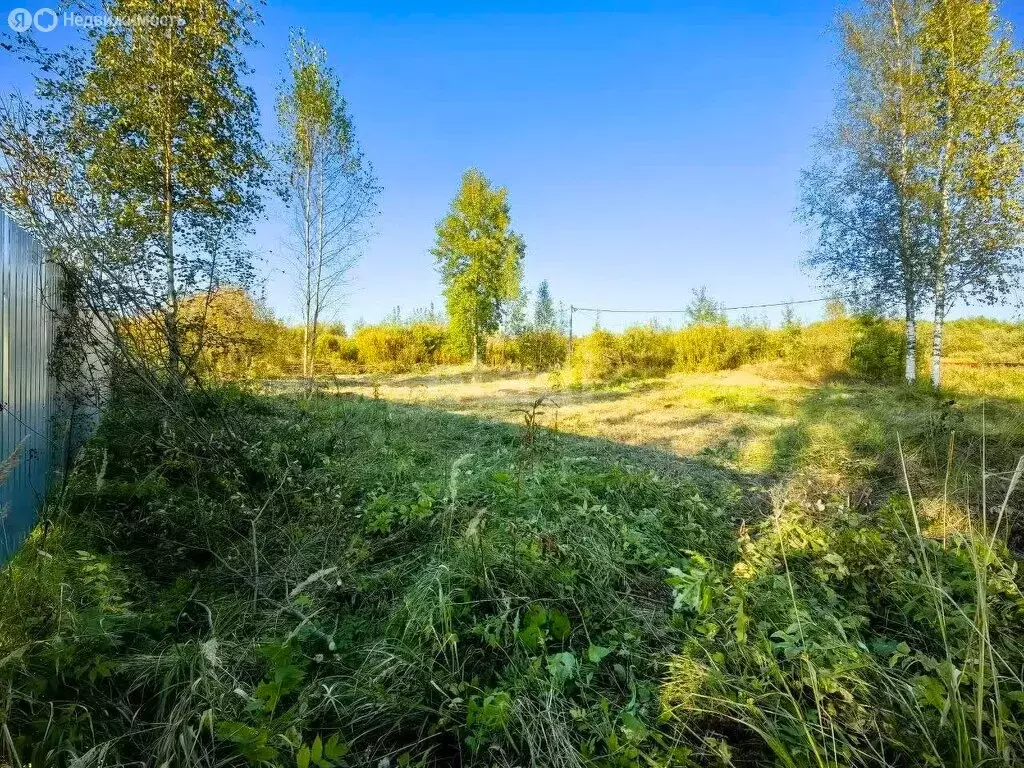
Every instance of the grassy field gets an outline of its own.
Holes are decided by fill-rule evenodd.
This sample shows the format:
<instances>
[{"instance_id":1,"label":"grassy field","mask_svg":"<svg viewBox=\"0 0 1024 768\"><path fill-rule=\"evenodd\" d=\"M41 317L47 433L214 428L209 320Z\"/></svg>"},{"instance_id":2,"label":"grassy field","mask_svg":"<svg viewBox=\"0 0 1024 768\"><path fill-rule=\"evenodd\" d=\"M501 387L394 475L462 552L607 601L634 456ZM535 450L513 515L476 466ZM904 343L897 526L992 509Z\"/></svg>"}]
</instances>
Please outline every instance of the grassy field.
<instances>
[{"instance_id":1,"label":"grassy field","mask_svg":"<svg viewBox=\"0 0 1024 768\"><path fill-rule=\"evenodd\" d=\"M189 415L171 423L128 396L116 403L32 538L0 577L0 753L11 765L324 766L681 766L1012 765L1024 760L1023 604L1013 551L1018 523L1013 471L1024 441L1019 401L854 383L814 385L768 378L753 371L688 375L575 391L554 379L452 369L421 375L343 378L310 400L289 392L215 393L190 403Z\"/></svg>"},{"instance_id":2,"label":"grassy field","mask_svg":"<svg viewBox=\"0 0 1024 768\"><path fill-rule=\"evenodd\" d=\"M557 374L526 375L451 367L427 374L337 377L327 391L395 401L492 421L520 424L535 411L537 424L555 432L598 438L647 450L635 454L659 470L674 465L673 456L736 472L765 487L809 482L821 493L871 494L877 502L905 489L897 436L902 436L914 492L931 501L940 493L950 507L961 504L980 489L982 442L986 442L989 472L1011 471L1024 447L1024 387L1010 389L1010 396L997 397L983 393L1006 390L1003 380L1014 374L1001 371L959 377L960 390L938 396L927 390L843 380L825 384L779 378L750 369L702 374L685 374L584 389L564 388Z\"/></svg>"}]
</instances>

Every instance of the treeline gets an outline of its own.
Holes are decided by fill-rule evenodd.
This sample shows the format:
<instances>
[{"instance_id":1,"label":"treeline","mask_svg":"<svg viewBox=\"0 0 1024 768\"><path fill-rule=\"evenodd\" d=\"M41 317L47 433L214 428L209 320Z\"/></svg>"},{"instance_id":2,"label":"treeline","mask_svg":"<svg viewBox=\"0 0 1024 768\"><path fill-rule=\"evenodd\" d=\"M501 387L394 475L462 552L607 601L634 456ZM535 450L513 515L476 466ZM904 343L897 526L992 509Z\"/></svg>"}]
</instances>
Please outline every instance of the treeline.
<instances>
[{"instance_id":1,"label":"treeline","mask_svg":"<svg viewBox=\"0 0 1024 768\"><path fill-rule=\"evenodd\" d=\"M824 320L803 325L789 318L780 329L761 325L729 325L722 316L680 330L642 324L618 333L597 329L572 340L571 359L569 335L556 323L541 328L532 323L498 330L481 341L480 360L493 368L538 372L560 370L571 384L662 376L675 372L714 372L760 363L776 376L815 379L849 375L873 381L898 381L904 373L905 337L898 322L867 315L847 315L839 305L832 305ZM340 324L325 326L317 336L315 356L321 376L361 373L397 373L472 362L472 354L443 319L428 313L404 321L397 312L383 323L355 327L351 332ZM205 375L222 380L296 378L303 376L303 328L285 325L266 312L244 291L232 288L219 291L211 302L200 305L207 312L205 353L199 367ZM977 366L1024 365L1024 325L980 318L951 321L947 327L946 362L966 367ZM928 359L922 348L917 358L924 366Z\"/></svg>"}]
</instances>

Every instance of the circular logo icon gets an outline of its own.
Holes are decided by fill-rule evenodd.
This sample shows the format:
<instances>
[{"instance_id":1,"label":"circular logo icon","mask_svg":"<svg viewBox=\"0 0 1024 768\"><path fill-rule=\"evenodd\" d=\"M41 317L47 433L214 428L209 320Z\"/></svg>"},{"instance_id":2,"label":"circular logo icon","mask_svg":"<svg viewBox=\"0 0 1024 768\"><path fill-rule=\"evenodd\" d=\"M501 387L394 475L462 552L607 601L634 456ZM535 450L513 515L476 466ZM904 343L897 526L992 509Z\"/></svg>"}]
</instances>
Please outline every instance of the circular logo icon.
<instances>
[{"instance_id":1,"label":"circular logo icon","mask_svg":"<svg viewBox=\"0 0 1024 768\"><path fill-rule=\"evenodd\" d=\"M16 8L11 10L8 16L8 23L10 28L16 32L24 32L30 29L32 25L33 17L32 13L28 10L24 8Z\"/></svg>"},{"instance_id":2,"label":"circular logo icon","mask_svg":"<svg viewBox=\"0 0 1024 768\"><path fill-rule=\"evenodd\" d=\"M36 11L34 15L34 23L37 29L41 32L47 32L51 31L57 26L58 20L57 14L51 8L43 7Z\"/></svg>"}]
</instances>

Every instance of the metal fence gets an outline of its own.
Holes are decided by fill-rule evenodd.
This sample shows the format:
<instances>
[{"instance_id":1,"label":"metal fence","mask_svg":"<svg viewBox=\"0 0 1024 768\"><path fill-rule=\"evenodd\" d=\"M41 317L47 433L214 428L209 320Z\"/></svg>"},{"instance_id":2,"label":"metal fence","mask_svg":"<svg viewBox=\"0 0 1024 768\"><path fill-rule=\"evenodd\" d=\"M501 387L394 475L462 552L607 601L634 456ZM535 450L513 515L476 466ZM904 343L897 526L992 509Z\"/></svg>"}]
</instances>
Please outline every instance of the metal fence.
<instances>
[{"instance_id":1,"label":"metal fence","mask_svg":"<svg viewBox=\"0 0 1024 768\"><path fill-rule=\"evenodd\" d=\"M54 266L45 262L39 244L0 210L0 563L6 560L31 528L61 454L54 432L60 406L56 384L49 371L57 320L54 310L58 295L58 274Z\"/></svg>"}]
</instances>

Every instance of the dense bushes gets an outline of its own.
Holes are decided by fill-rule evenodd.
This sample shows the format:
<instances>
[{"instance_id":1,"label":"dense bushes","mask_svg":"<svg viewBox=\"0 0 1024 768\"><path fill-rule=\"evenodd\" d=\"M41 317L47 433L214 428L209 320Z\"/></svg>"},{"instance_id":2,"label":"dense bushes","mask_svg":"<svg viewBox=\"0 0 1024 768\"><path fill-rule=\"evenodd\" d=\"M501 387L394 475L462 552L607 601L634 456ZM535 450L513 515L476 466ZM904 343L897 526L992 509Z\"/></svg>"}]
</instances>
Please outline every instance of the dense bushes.
<instances>
[{"instance_id":1,"label":"dense bushes","mask_svg":"<svg viewBox=\"0 0 1024 768\"><path fill-rule=\"evenodd\" d=\"M599 329L574 340L571 364L572 380L578 383L661 376L676 372L709 372L734 369L753 364L770 367L772 375L817 380L838 376L852 376L874 381L898 381L903 375L904 340L901 323L870 316L853 316L778 329L710 324L674 330L639 325L618 333ZM434 323L361 327L352 338L330 336L331 348L323 352L322 371L404 371L423 366L466 363L468 358L455 352L448 343L446 326ZM1024 326L996 321L973 319L948 322L947 362L950 366L1001 363L1024 363ZM550 370L568 363L568 337L560 332L529 330L514 336L498 335L490 339L483 362L493 367L534 371ZM924 373L929 359L925 341L918 342L919 371ZM928 336L928 324L921 324L920 339Z\"/></svg>"},{"instance_id":2,"label":"dense bushes","mask_svg":"<svg viewBox=\"0 0 1024 768\"><path fill-rule=\"evenodd\" d=\"M619 333L599 329L574 340L570 362L568 336L556 330L527 329L515 334L499 334L489 339L483 360L488 366L539 372L570 364L572 381L579 383L661 376L674 372L712 372L753 364L769 367L774 376L816 380L843 375L878 381L896 381L903 375L904 333L900 323L869 316L848 317L837 313L830 319L803 326L792 324L780 329L709 323L676 330L637 325ZM224 289L210 305L186 306L182 314L207 313L206 347L199 361L200 372L221 379L290 377L301 371L302 330L275 322L239 289ZM341 325L325 326L318 332L316 370L321 374L368 372L402 372L431 366L468 363L468 358L451 344L446 325L435 321L362 325L350 336ZM1024 325L977 318L947 322L946 364L958 375L973 365L1024 364ZM929 324L919 324L919 373L927 369Z\"/></svg>"},{"instance_id":3,"label":"dense bushes","mask_svg":"<svg viewBox=\"0 0 1024 768\"><path fill-rule=\"evenodd\" d=\"M850 368L854 374L866 379L877 381L898 381L903 374L906 347L904 335L892 324L878 318L868 316L859 318L855 326L850 358Z\"/></svg>"},{"instance_id":4,"label":"dense bushes","mask_svg":"<svg viewBox=\"0 0 1024 768\"><path fill-rule=\"evenodd\" d=\"M675 331L643 327L630 328L621 334L598 330L579 340L574 350L573 373L578 380L586 381L636 377L659 376L675 371L685 372L712 371L736 368L741 365L779 357L779 333L765 329L751 329L718 325L706 325Z\"/></svg>"},{"instance_id":5,"label":"dense bushes","mask_svg":"<svg viewBox=\"0 0 1024 768\"><path fill-rule=\"evenodd\" d=\"M848 370L852 339L846 320L812 325L805 329L779 330L730 326L722 324L696 326L680 330L666 330L647 327L633 327L620 334L599 330L579 340L575 346L572 366L575 380L584 382L621 378L660 376L673 372L706 372L734 369L747 364L778 361L797 374L815 376Z\"/></svg>"},{"instance_id":6,"label":"dense bushes","mask_svg":"<svg viewBox=\"0 0 1024 768\"><path fill-rule=\"evenodd\" d=\"M568 337L556 331L530 329L515 335L500 335L492 339L488 345L484 361L489 365L501 368L516 368L533 371L550 370L564 364L568 350Z\"/></svg>"},{"instance_id":7,"label":"dense bushes","mask_svg":"<svg viewBox=\"0 0 1024 768\"><path fill-rule=\"evenodd\" d=\"M447 350L448 337L446 327L434 324L418 323L410 325L389 325L365 326L356 331L354 338L357 362L366 369L376 371L405 370L422 365L433 365L456 361L457 357Z\"/></svg>"}]
</instances>

